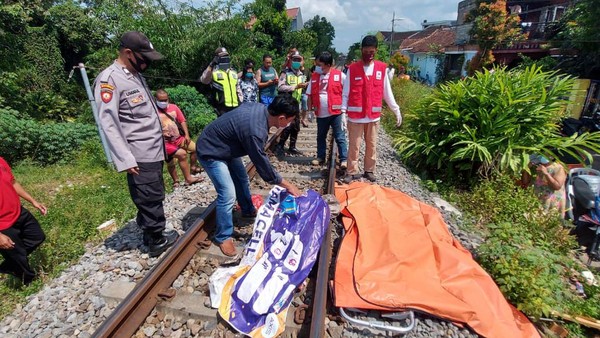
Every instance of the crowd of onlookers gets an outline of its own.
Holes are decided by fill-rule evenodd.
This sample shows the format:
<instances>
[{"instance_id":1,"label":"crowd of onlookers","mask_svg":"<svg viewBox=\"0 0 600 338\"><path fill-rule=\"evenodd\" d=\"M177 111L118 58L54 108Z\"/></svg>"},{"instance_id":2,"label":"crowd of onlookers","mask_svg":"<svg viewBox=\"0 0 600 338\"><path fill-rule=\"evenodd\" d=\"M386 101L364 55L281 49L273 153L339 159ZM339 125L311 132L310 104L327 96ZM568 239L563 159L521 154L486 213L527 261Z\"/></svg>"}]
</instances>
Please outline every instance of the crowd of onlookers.
<instances>
[{"instance_id":1,"label":"crowd of onlookers","mask_svg":"<svg viewBox=\"0 0 600 338\"><path fill-rule=\"evenodd\" d=\"M283 187L294 197L302 193L294 184L281 177L270 163L265 148L270 128L283 129L275 151L277 155L301 153L296 144L301 125L308 126L309 121L316 117L317 131L317 156L311 164L322 165L325 158L327 133L331 130L339 151L339 168L346 171L343 182L348 183L361 177L375 183L377 135L384 101L395 115L397 126L401 124L402 116L393 96L386 64L374 59L378 44L376 36L366 36L361 43L361 60L345 65L343 72L335 67L333 57L328 51L317 56L309 71L301 53L295 48L290 48L280 71L275 70L272 55L264 55L260 67L252 60L246 60L240 73L232 69L229 52L223 47L217 48L213 59L200 77L200 81L212 88L211 101L219 117L206 127L194 143L184 113L170 98L167 91L158 88L153 95L142 74L153 62L163 58L142 32L130 31L121 36L117 59L97 76L94 86L99 126L106 142L112 162L118 172L125 172L131 198L137 209L136 222L143 231L143 242L152 258L158 256L175 243L179 233L165 230L163 165L165 161L174 186L180 185L177 164L181 170L184 184L189 185L202 181L197 174L204 170L217 191L217 227L206 245L217 244L225 255L233 256L238 253L231 237L233 228L232 215L235 202L239 202L242 217L256 217L256 210L251 200L248 177L240 158L247 155L256 167L258 173L266 182ZM5 259L0 265L0 272L15 275L28 285L37 275L29 265L27 256L46 239L39 223L21 204L21 197L45 215L47 208L29 195L16 181L8 164L0 157L0 252ZM364 172L359 175L358 156L363 139L365 143Z\"/></svg>"}]
</instances>

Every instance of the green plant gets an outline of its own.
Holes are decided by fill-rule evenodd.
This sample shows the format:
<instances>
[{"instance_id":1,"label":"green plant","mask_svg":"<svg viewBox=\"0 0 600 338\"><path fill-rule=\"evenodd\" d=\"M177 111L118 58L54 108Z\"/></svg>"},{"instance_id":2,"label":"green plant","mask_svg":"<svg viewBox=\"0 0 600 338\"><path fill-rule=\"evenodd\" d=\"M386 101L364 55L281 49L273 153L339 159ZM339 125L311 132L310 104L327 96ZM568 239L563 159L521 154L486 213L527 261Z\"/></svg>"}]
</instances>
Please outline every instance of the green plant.
<instances>
[{"instance_id":1,"label":"green plant","mask_svg":"<svg viewBox=\"0 0 600 338\"><path fill-rule=\"evenodd\" d=\"M550 311L558 307L566 296L566 290L561 276L564 269L560 264L559 256L549 254L543 250L535 246L519 224L504 222L499 224L491 224L488 228L490 233L487 239L478 249L479 262L486 271L491 274L506 298L514 304L520 310L529 315L537 318L549 315Z\"/></svg>"},{"instance_id":2,"label":"green plant","mask_svg":"<svg viewBox=\"0 0 600 338\"><path fill-rule=\"evenodd\" d=\"M571 79L552 72L543 72L537 65L523 70L508 70L502 68L481 72L463 81L451 82L442 85L417 108L418 113L407 115L403 133L395 135L396 144L404 161L419 170L425 170L433 177L452 177L457 184L470 182L499 173L518 174L527 167L529 153L539 153L556 158L558 152L567 153L578 158L590 156L587 150L599 151L600 134L584 134L580 136L562 137L559 131L558 124L564 114L565 98L571 90Z\"/></svg>"},{"instance_id":3,"label":"green plant","mask_svg":"<svg viewBox=\"0 0 600 338\"><path fill-rule=\"evenodd\" d=\"M573 259L571 250L577 246L574 240L563 226L562 221L557 214L545 212L533 189L521 189L509 176L501 176L489 180L485 180L474 186L471 191L457 191L447 194L447 198L467 214L466 219L473 220L473 228L481 230L485 239L477 251L477 258L481 265L493 278L508 300L528 315L533 317L548 316L551 310L576 315L582 314L596 318L600 317L600 291L598 287L585 285L586 299L578 297L570 288L570 279L574 271L583 270L582 264Z\"/></svg>"},{"instance_id":4,"label":"green plant","mask_svg":"<svg viewBox=\"0 0 600 338\"><path fill-rule=\"evenodd\" d=\"M183 85L180 85L175 87L165 89L169 95L170 100L177 105L178 105L185 115L189 130L192 137L199 135L203 128L216 118L216 114L213 107L208 102L204 95L197 92L195 88Z\"/></svg>"},{"instance_id":5,"label":"green plant","mask_svg":"<svg viewBox=\"0 0 600 338\"><path fill-rule=\"evenodd\" d=\"M0 109L0 142L2 146L0 150L0 155L10 162L15 162L28 158L40 164L45 165L70 160L74 154L87 141L97 137L97 131L94 126L80 123L48 123L44 124L20 115L18 111Z\"/></svg>"},{"instance_id":6,"label":"green plant","mask_svg":"<svg viewBox=\"0 0 600 338\"><path fill-rule=\"evenodd\" d=\"M395 77L392 81L392 90L397 103L400 107L404 120L405 121L418 113L417 109L421 101L433 93L431 88L422 84L416 82L404 80ZM383 118L383 124L388 132L393 136L405 132L405 128L397 129L395 128L396 120L394 114L386 113Z\"/></svg>"}]
</instances>

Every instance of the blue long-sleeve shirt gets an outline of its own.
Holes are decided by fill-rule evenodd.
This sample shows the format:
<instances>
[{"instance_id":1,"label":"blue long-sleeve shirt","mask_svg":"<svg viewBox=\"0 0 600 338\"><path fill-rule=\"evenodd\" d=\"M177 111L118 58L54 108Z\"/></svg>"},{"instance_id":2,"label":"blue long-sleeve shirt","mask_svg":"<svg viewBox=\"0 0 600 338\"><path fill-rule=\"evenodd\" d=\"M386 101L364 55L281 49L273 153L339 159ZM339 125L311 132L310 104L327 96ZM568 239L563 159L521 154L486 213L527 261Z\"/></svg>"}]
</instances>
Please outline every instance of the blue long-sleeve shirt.
<instances>
[{"instance_id":1,"label":"blue long-sleeve shirt","mask_svg":"<svg viewBox=\"0 0 600 338\"><path fill-rule=\"evenodd\" d=\"M223 115L204 128L196 143L196 150L199 160L219 160L226 161L247 155L254 164L258 173L263 180L271 184L281 184L282 178L272 166L264 150L268 137L269 128L268 123L268 112L266 107L259 103L244 103L237 108Z\"/></svg>"}]
</instances>

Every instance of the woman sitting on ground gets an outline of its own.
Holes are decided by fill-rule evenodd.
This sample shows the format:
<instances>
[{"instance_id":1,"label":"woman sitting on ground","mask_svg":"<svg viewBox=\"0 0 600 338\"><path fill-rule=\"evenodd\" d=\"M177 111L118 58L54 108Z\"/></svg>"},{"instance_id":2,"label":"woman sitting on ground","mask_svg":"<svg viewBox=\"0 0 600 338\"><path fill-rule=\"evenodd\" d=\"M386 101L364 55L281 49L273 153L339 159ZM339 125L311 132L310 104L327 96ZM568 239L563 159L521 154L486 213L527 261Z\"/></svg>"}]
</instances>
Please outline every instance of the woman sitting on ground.
<instances>
[{"instance_id":1,"label":"woman sitting on ground","mask_svg":"<svg viewBox=\"0 0 600 338\"><path fill-rule=\"evenodd\" d=\"M533 183L534 190L543 204L546 210L555 209L559 211L561 215L564 215L566 202L565 185L567 174L562 165L547 158L541 155L530 155L530 168L535 167L535 180L532 182L532 175L524 171L522 177L522 182L525 187Z\"/></svg>"}]
</instances>

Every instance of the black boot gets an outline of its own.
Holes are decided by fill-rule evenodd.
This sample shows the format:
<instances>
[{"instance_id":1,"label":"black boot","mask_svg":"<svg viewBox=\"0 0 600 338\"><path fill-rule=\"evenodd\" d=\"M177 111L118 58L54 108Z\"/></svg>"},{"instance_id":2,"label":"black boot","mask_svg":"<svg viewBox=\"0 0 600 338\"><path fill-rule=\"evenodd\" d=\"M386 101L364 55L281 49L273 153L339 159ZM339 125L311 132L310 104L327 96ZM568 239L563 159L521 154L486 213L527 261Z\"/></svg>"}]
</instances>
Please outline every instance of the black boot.
<instances>
[{"instance_id":1,"label":"black boot","mask_svg":"<svg viewBox=\"0 0 600 338\"><path fill-rule=\"evenodd\" d=\"M149 257L155 257L159 256L171 246L175 243L179 236L176 231L170 231L157 234L148 234L144 233L144 241L148 247Z\"/></svg>"},{"instance_id":2,"label":"black boot","mask_svg":"<svg viewBox=\"0 0 600 338\"><path fill-rule=\"evenodd\" d=\"M289 152L291 154L298 155L302 155L302 152L297 149L296 146L296 139L295 137L291 137L290 139L290 143Z\"/></svg>"}]
</instances>

